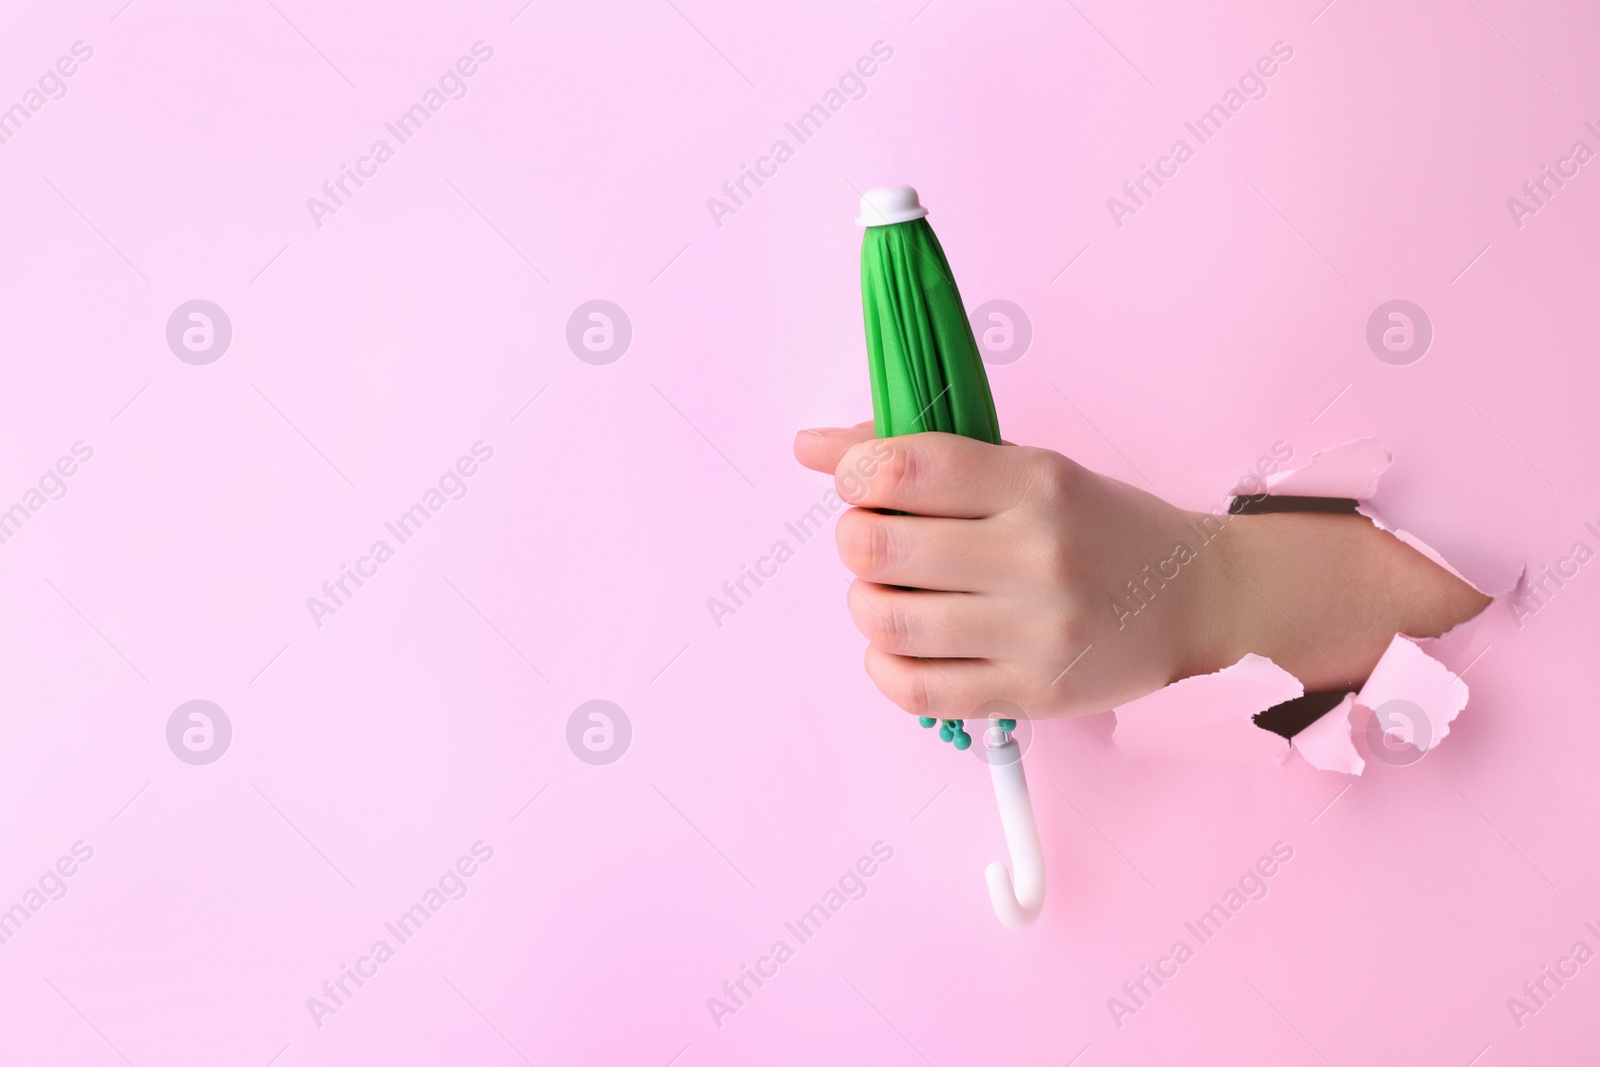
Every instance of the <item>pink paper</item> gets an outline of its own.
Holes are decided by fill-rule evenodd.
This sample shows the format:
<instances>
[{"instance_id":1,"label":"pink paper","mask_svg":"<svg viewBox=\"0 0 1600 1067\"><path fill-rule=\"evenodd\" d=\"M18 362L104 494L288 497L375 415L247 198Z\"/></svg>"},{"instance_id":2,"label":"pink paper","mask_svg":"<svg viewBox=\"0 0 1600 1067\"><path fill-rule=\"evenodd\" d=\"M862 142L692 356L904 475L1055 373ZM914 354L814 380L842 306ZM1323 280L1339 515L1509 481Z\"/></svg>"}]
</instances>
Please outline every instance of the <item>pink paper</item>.
<instances>
[{"instance_id":1,"label":"pink paper","mask_svg":"<svg viewBox=\"0 0 1600 1067\"><path fill-rule=\"evenodd\" d=\"M0 6L0 322L0 693L0 1065L28 1067L986 1065L1568 1065L1594 1060L1600 963L1570 971L1577 941L1600 952L1599 565L1573 558L1600 520L1595 293L1600 292L1600 6L1578 3L851 2L375 3L12 0ZM1037 926L1013 934L991 914L982 871L1007 855L985 763L933 739L866 679L833 540L831 481L794 465L791 433L870 417L859 291L858 192L895 181L917 185L982 338L1003 432L1191 508L1209 507L1247 471L1306 467L1278 484L1311 489L1380 442L1394 460L1366 505L1494 594L1527 569L1526 598L1421 649L1465 680L1472 698L1420 761L1384 763L1365 746L1369 707L1349 709L1363 778L1318 772L1248 717L1296 688L1275 667L1252 663L1151 696L1110 718L1035 722L1025 762L1051 887ZM1407 350L1384 346L1396 300L1422 309ZM1427 724L1459 694L1443 679Z\"/></svg>"}]
</instances>

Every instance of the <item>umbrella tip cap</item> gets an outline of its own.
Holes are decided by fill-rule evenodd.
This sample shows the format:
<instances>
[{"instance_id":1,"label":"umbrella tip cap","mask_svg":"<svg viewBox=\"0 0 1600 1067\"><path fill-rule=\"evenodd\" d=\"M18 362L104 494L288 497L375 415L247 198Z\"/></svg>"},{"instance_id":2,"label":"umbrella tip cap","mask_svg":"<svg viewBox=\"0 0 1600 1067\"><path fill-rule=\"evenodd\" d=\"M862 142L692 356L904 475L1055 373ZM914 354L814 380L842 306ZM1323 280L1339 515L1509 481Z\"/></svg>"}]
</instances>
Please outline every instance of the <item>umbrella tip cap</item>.
<instances>
[{"instance_id":1,"label":"umbrella tip cap","mask_svg":"<svg viewBox=\"0 0 1600 1067\"><path fill-rule=\"evenodd\" d=\"M860 199L860 213L855 221L858 226L867 227L889 225L926 217L929 211L921 205L917 190L909 185L877 187L868 191Z\"/></svg>"}]
</instances>

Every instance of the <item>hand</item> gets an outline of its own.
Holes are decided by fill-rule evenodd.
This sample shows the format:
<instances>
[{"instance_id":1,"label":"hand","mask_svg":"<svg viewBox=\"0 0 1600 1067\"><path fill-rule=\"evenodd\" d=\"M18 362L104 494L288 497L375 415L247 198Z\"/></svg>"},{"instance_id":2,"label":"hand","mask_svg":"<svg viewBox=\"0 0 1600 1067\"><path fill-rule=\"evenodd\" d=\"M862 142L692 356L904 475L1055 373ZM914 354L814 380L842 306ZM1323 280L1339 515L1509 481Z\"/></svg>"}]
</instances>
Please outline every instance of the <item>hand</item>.
<instances>
[{"instance_id":1,"label":"hand","mask_svg":"<svg viewBox=\"0 0 1600 1067\"><path fill-rule=\"evenodd\" d=\"M835 533L841 558L856 576L847 594L851 617L868 640L866 671L883 694L912 714L966 719L991 700L1013 702L1030 719L1108 710L1182 678L1223 668L1253 650L1300 677L1310 691L1359 687L1396 632L1433 636L1486 607L1488 599L1360 516L1283 514L1233 517L1187 511L1048 450L989 444L934 432L877 440L865 423L852 429L803 431L794 442L797 459L811 469L835 475L839 493L853 507L840 516Z\"/></svg>"}]
</instances>

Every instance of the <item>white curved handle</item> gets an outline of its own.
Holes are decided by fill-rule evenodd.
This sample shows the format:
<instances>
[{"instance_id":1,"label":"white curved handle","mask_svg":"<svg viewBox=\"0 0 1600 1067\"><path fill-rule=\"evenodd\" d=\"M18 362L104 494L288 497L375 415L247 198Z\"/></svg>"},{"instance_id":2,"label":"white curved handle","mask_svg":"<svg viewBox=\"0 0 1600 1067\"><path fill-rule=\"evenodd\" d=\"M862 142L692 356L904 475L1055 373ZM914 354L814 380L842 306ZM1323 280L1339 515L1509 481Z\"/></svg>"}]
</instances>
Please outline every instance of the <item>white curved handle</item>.
<instances>
[{"instance_id":1,"label":"white curved handle","mask_svg":"<svg viewBox=\"0 0 1600 1067\"><path fill-rule=\"evenodd\" d=\"M1042 908L1045 890L1045 871L1043 853L1035 822L1019 749L1015 740L996 727L986 731L986 750L998 807L1013 866L1011 873L1002 862L991 862L985 872L992 905L999 920L1009 929L1025 929L1037 919Z\"/></svg>"}]
</instances>

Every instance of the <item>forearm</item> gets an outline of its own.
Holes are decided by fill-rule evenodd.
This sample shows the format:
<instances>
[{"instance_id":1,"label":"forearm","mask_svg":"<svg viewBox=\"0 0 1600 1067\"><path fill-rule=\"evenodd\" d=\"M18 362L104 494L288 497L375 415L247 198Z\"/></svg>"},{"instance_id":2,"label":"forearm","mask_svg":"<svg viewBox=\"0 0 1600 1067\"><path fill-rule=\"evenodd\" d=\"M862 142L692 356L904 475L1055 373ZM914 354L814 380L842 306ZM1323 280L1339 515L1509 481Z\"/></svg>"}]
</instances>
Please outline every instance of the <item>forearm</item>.
<instances>
[{"instance_id":1,"label":"forearm","mask_svg":"<svg viewBox=\"0 0 1600 1067\"><path fill-rule=\"evenodd\" d=\"M1360 688L1397 632L1416 637L1437 636L1484 610L1491 600L1364 517L1351 515L1274 514L1237 516L1231 520L1204 580L1200 606L1192 605L1193 660L1184 666L1186 674L1206 673L1231 664L1250 651L1267 657L1300 679L1309 692Z\"/></svg>"}]
</instances>

